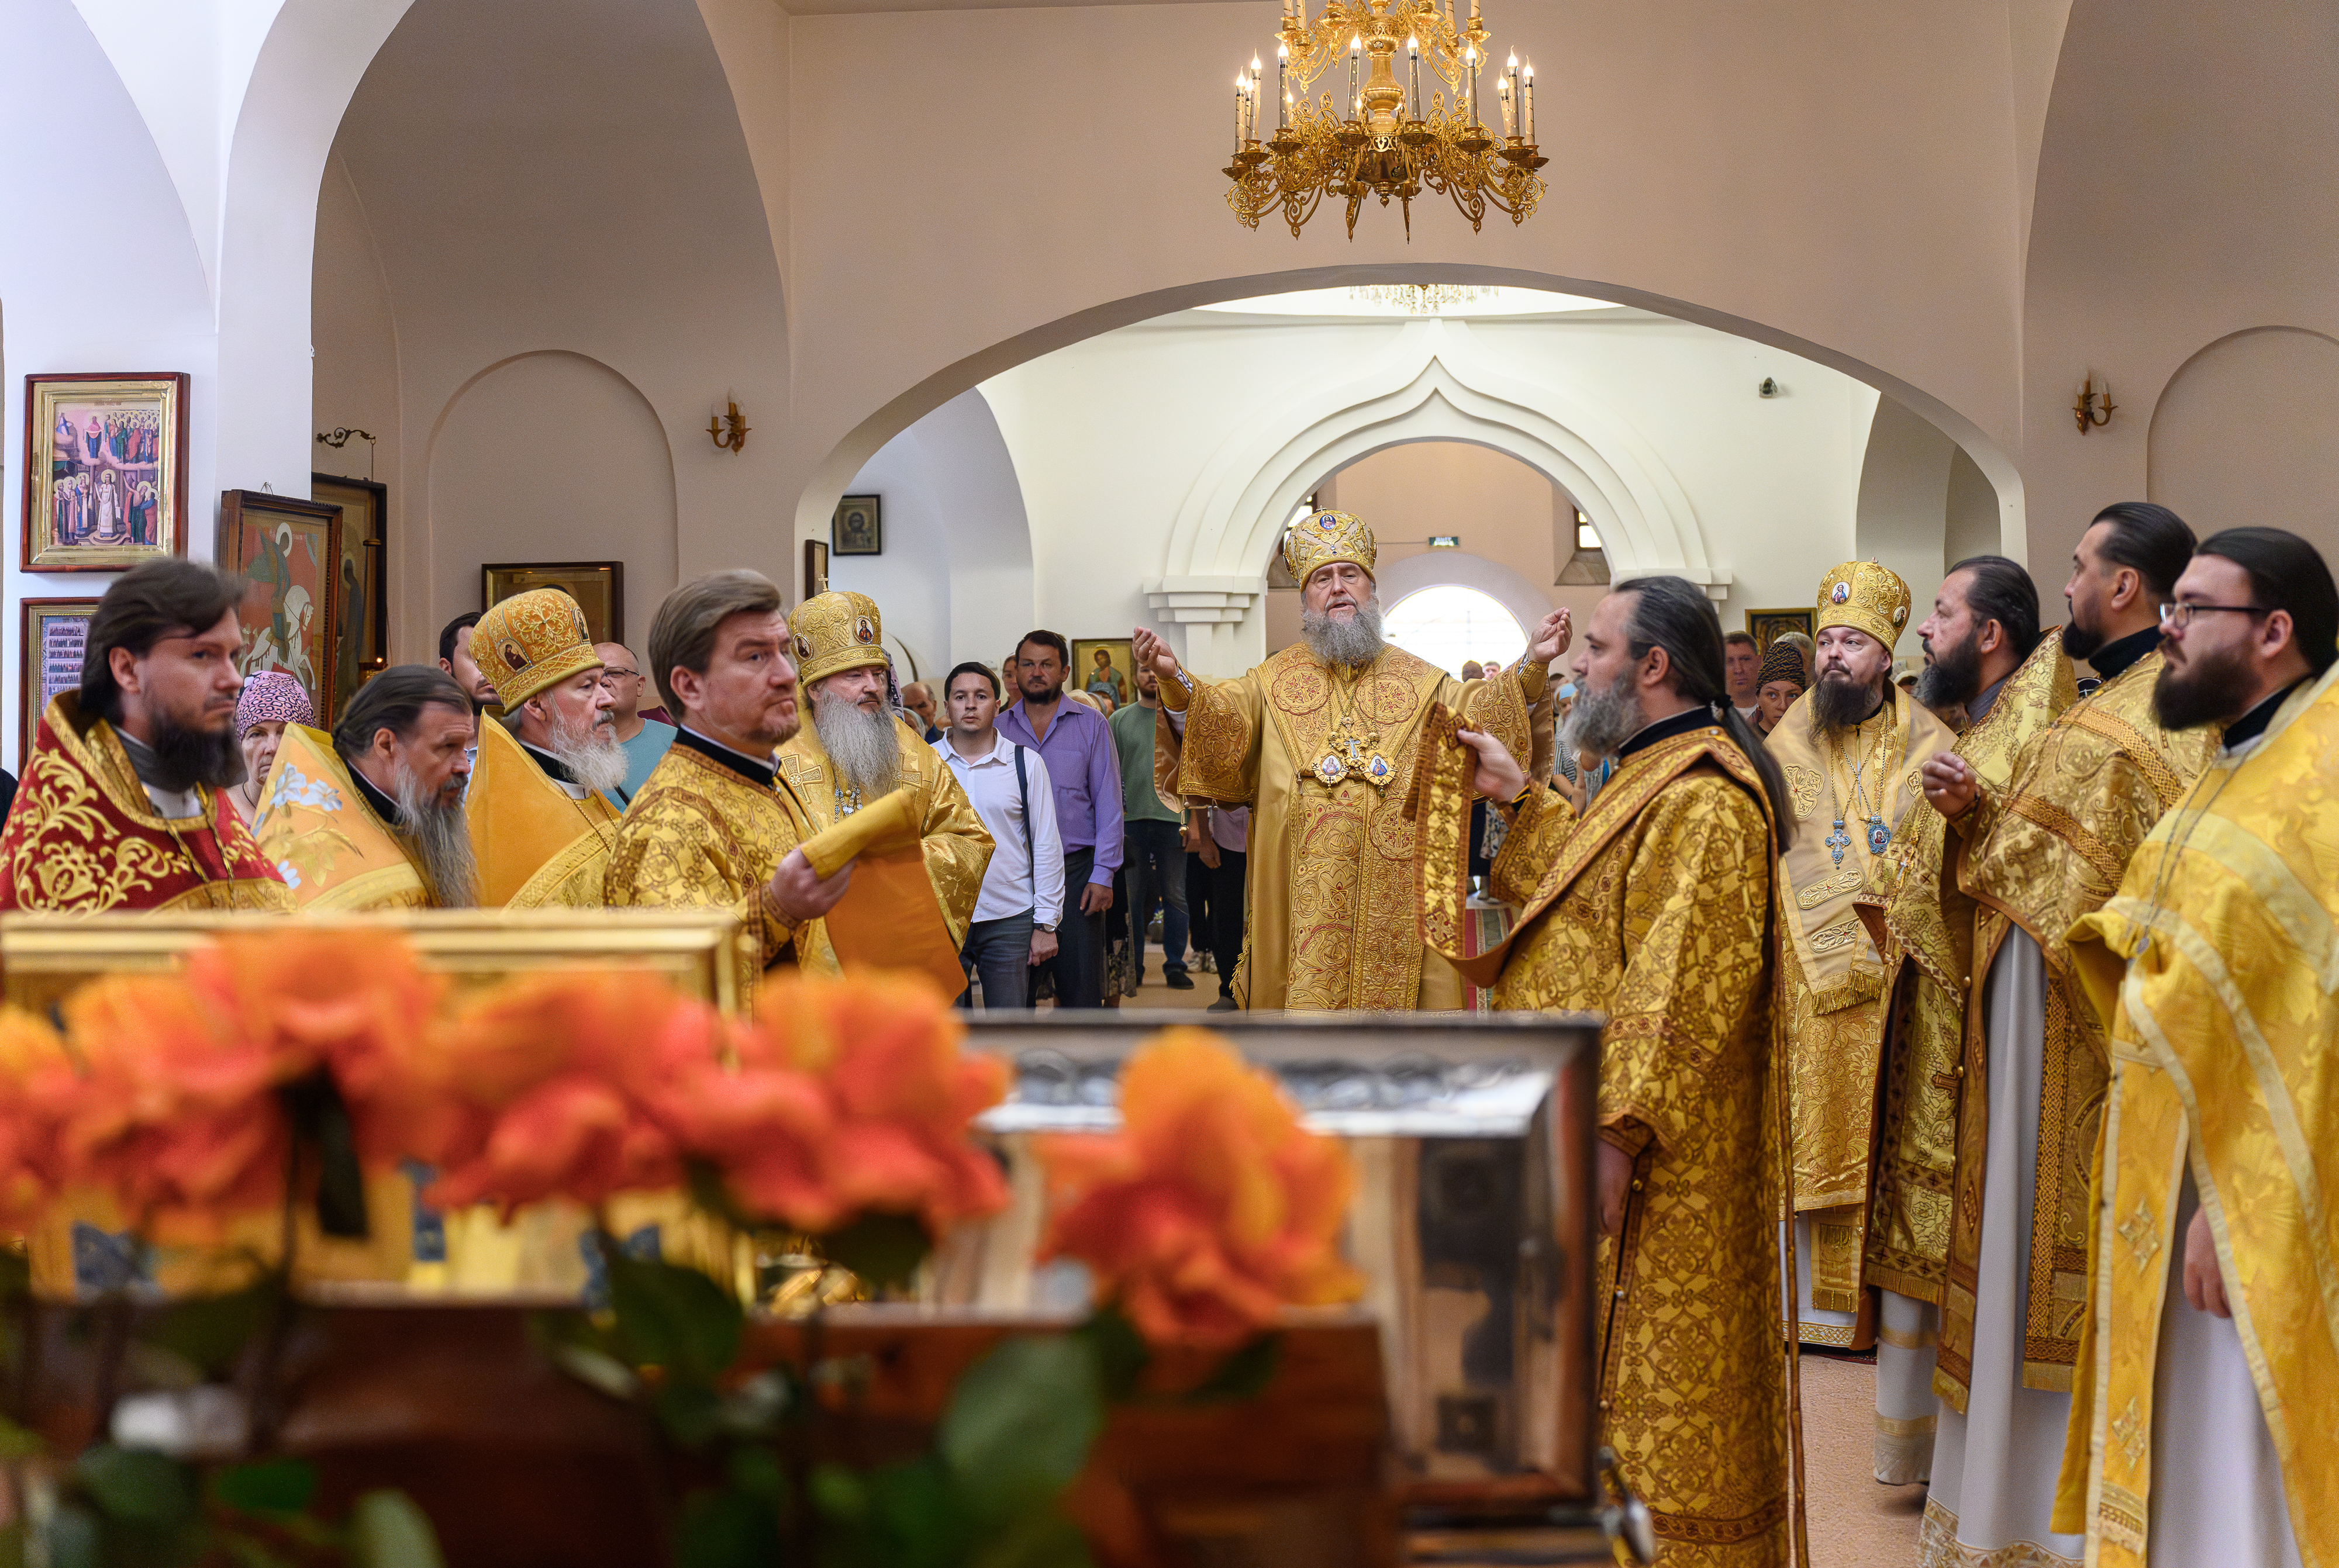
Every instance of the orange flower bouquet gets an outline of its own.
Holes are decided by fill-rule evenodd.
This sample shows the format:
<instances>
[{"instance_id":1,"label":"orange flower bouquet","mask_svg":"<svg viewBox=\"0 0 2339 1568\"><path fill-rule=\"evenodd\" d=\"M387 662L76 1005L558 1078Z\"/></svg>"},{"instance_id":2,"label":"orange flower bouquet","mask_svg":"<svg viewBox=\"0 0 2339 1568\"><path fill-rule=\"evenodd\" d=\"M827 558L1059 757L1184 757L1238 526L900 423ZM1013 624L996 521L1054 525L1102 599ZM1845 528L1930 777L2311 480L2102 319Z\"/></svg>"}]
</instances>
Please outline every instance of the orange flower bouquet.
<instances>
[{"instance_id":1,"label":"orange flower bouquet","mask_svg":"<svg viewBox=\"0 0 2339 1568\"><path fill-rule=\"evenodd\" d=\"M1361 1277L1340 1258L1337 1245L1354 1184L1354 1175L1337 1142L1308 1131L1278 1085L1204 1031L1173 1028L1131 1058L1121 1077L1122 1129L1111 1136L1061 1135L1037 1140L1058 1206L1041 1248L1041 1258L1072 1257L1089 1266L1100 1299L1116 1303L1149 1341L1228 1349L1268 1329L1285 1305L1324 1305L1353 1299L1362 1291Z\"/></svg>"}]
</instances>

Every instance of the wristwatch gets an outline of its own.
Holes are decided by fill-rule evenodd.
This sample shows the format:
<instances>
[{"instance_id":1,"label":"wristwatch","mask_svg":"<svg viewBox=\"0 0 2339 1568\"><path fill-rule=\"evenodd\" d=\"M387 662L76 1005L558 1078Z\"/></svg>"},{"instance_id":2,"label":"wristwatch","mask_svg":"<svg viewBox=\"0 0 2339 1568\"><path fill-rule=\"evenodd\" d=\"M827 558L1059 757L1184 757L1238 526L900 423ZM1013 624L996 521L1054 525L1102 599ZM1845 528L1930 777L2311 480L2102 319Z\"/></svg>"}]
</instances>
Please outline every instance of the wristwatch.
<instances>
[{"instance_id":1,"label":"wristwatch","mask_svg":"<svg viewBox=\"0 0 2339 1568\"><path fill-rule=\"evenodd\" d=\"M1053 934L1059 930L1056 922L1035 922L1032 928L1037 932Z\"/></svg>"}]
</instances>

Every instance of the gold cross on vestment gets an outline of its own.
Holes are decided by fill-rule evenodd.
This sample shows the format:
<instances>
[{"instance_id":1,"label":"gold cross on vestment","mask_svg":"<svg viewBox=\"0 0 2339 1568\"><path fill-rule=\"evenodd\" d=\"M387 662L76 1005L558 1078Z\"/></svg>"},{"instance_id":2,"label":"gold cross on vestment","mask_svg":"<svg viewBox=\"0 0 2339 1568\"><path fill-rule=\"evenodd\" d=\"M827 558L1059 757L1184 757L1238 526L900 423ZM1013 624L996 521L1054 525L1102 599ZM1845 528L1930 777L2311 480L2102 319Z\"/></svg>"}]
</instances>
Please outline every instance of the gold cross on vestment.
<instances>
[{"instance_id":1,"label":"gold cross on vestment","mask_svg":"<svg viewBox=\"0 0 2339 1568\"><path fill-rule=\"evenodd\" d=\"M2162 1245L2156 1220L2147 1202L2139 1198L2134 1213L2117 1227L2117 1233L2127 1243L2139 1275L2147 1269Z\"/></svg>"}]
</instances>

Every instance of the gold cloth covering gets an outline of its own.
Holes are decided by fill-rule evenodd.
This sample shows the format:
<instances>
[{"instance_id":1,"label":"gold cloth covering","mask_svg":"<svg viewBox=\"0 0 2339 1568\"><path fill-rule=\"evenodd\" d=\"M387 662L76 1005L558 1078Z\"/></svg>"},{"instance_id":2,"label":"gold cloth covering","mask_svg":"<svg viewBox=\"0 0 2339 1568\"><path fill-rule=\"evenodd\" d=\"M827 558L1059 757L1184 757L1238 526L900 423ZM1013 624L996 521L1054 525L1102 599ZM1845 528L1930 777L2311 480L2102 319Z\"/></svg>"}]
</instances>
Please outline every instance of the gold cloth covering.
<instances>
[{"instance_id":1,"label":"gold cloth covering","mask_svg":"<svg viewBox=\"0 0 2339 1568\"><path fill-rule=\"evenodd\" d=\"M1969 1006L1996 944L1980 945L1975 928L1976 902L1957 883L1955 858L1960 843L1930 802L1919 798L1890 854L1872 867L1881 886L1860 896L1880 902L1888 1008L1874 1185L1862 1277L1868 1284L1939 1307L1947 1268L1961 1079L1967 1072L1968 1038L1981 1030L1980 1008ZM2077 698L2075 674L2058 629L2048 631L2001 687L1983 718L1962 733L1954 748L1987 788L2003 788L2025 746Z\"/></svg>"},{"instance_id":2,"label":"gold cloth covering","mask_svg":"<svg viewBox=\"0 0 2339 1568\"><path fill-rule=\"evenodd\" d=\"M2339 1022L2339 666L2285 700L2260 743L2236 759L2221 756L2137 849L2114 899L2070 932L2070 961L2092 1006L2111 1011L2112 1082L2098 1154L2087 1309L2054 1528L2087 1533L2087 1563L2107 1568L2145 1568L2149 1548L2157 1341L2182 1179L2189 1164L2277 1459L2301 1561L2339 1563L2339 1441L2329 1415L2339 1376L2339 1230L2330 1196L2339 1185L2339 1085L2332 1046Z\"/></svg>"},{"instance_id":3,"label":"gold cloth covering","mask_svg":"<svg viewBox=\"0 0 2339 1568\"><path fill-rule=\"evenodd\" d=\"M380 819L326 733L296 724L285 727L252 829L262 851L279 868L300 910L357 912L433 907L435 900L404 839Z\"/></svg>"},{"instance_id":4,"label":"gold cloth covering","mask_svg":"<svg viewBox=\"0 0 2339 1568\"><path fill-rule=\"evenodd\" d=\"M1287 646L1239 678L1160 683L1164 708L1187 713L1177 794L1186 801L1252 805L1246 880L1247 920L1244 955L1230 987L1246 1009L1301 1011L1459 1009L1462 985L1447 962L1426 951L1416 918L1416 827L1406 813L1422 720L1439 703L1498 737L1523 764L1531 764L1535 727L1544 721L1545 672L1533 665L1466 685L1414 656L1388 646L1367 666L1327 667L1304 642ZM1316 769L1333 755L1344 759L1344 771L1328 785Z\"/></svg>"},{"instance_id":5,"label":"gold cloth covering","mask_svg":"<svg viewBox=\"0 0 2339 1568\"><path fill-rule=\"evenodd\" d=\"M906 971L928 978L946 1001L958 996L967 983L960 955L964 935L954 938L933 892L924 861L917 790L906 785L818 833L801 846L814 873L825 879L850 863L855 870L844 895L823 919L840 965L849 973L866 969Z\"/></svg>"},{"instance_id":6,"label":"gold cloth covering","mask_svg":"<svg viewBox=\"0 0 2339 1568\"><path fill-rule=\"evenodd\" d=\"M1413 802L1421 830L1419 915L1427 941L1472 981L1489 985L1496 1010L1571 1009L1605 1012L1597 1114L1604 1139L1634 1157L1634 1182L1621 1238L1601 1241L1597 1299L1610 1304L1598 1345L1604 1440L1621 1455L1623 1476L1653 1511L1663 1563L1767 1568L1801 1555L1801 1512L1791 1505L1790 1468L1799 1470L1793 1373L1781 1333L1778 1227L1787 1201L1782 1075L1773 1024L1772 825L1758 774L1717 725L1659 741L1624 760L1581 819L1559 794L1539 784L1520 807L1488 880L1495 895L1522 907L1513 932L1481 954L1466 951L1467 844L1475 756L1453 738L1452 716L1440 707L1430 720L1424 766L1434 770Z\"/></svg>"},{"instance_id":7,"label":"gold cloth covering","mask_svg":"<svg viewBox=\"0 0 2339 1568\"><path fill-rule=\"evenodd\" d=\"M54 697L41 716L19 788L0 838L0 911L90 912L143 910L291 910L293 898L232 807L206 787L196 788L201 816L166 821L146 793L113 725L81 715L76 691Z\"/></svg>"},{"instance_id":8,"label":"gold cloth covering","mask_svg":"<svg viewBox=\"0 0 2339 1568\"><path fill-rule=\"evenodd\" d=\"M2045 1050L2037 1173L2030 1208L2023 1386L2068 1392L2084 1300L2089 1173L2109 1068L2102 1026L2077 986L2065 935L2109 897L2136 847L2216 752L2215 728L2173 733L2158 726L2150 696L2163 662L2156 651L2070 706L2024 750L2009 781L1990 780L1954 826L1965 847L1956 868L1960 887L1979 902L1972 976L1984 977L2009 921L2038 942L2046 962ZM1988 1042L1977 1021L1965 1036L1941 1340L1933 1386L1954 1409L1967 1408L1989 1149Z\"/></svg>"},{"instance_id":9,"label":"gold cloth covering","mask_svg":"<svg viewBox=\"0 0 2339 1568\"><path fill-rule=\"evenodd\" d=\"M579 801L569 796L501 723L483 715L479 722L479 743L466 807L479 872L479 901L481 907L602 907L605 877L619 813L597 792Z\"/></svg>"}]
</instances>

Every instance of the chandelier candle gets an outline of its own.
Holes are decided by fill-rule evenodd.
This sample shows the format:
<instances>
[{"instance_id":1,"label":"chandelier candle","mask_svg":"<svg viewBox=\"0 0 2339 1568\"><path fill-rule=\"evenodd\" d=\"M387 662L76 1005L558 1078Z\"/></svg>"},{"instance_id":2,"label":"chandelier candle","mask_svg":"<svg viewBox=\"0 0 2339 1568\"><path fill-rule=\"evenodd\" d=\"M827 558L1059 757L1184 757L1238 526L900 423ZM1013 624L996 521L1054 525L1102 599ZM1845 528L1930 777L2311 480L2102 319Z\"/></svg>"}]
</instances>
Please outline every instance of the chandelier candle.
<instances>
[{"instance_id":1,"label":"chandelier candle","mask_svg":"<svg viewBox=\"0 0 2339 1568\"><path fill-rule=\"evenodd\" d=\"M1525 98L1524 138L1531 143L1535 138L1534 90L1534 71L1531 62L1525 69L1524 93Z\"/></svg>"},{"instance_id":2,"label":"chandelier candle","mask_svg":"<svg viewBox=\"0 0 2339 1568\"><path fill-rule=\"evenodd\" d=\"M1289 109L1291 99L1288 84L1288 44L1278 44L1278 91L1280 101L1278 107L1278 130L1288 128Z\"/></svg>"}]
</instances>

